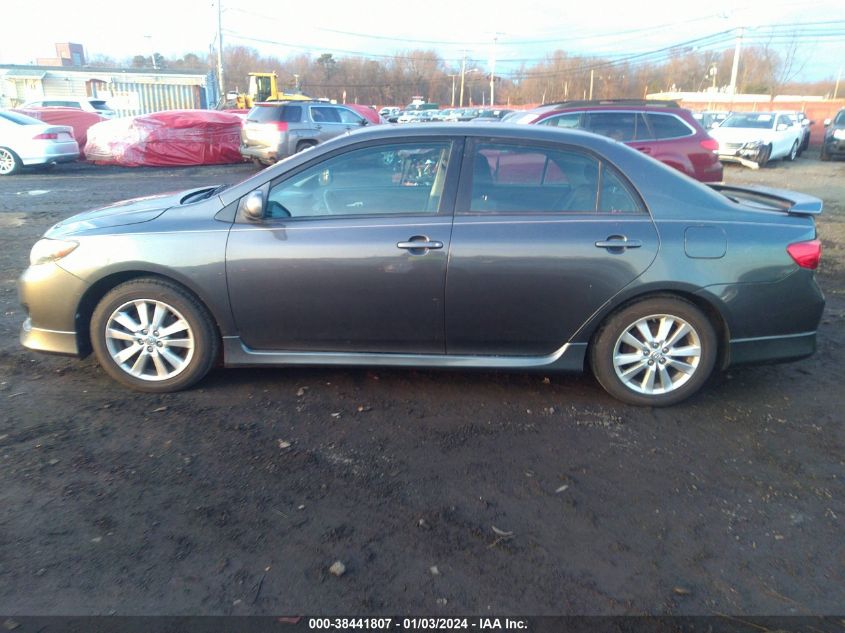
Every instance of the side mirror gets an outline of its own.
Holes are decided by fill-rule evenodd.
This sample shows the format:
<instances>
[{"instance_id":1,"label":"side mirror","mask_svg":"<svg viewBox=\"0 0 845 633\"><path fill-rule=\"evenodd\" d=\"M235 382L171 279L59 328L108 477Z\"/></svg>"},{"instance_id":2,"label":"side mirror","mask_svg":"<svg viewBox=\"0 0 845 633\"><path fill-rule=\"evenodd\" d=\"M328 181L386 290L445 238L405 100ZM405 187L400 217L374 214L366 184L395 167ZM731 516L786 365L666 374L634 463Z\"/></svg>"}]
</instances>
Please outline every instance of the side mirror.
<instances>
[{"instance_id":1,"label":"side mirror","mask_svg":"<svg viewBox=\"0 0 845 633\"><path fill-rule=\"evenodd\" d=\"M359 124L361 127L366 126L369 124L369 120L365 118L362 118Z\"/></svg>"},{"instance_id":2,"label":"side mirror","mask_svg":"<svg viewBox=\"0 0 845 633\"><path fill-rule=\"evenodd\" d=\"M826 127L830 126L831 122L831 120L832 119L828 118L824 120L824 126Z\"/></svg>"},{"instance_id":3,"label":"side mirror","mask_svg":"<svg viewBox=\"0 0 845 633\"><path fill-rule=\"evenodd\" d=\"M249 219L255 221L263 219L264 215L264 206L263 193L259 190L255 190L248 194L243 200L241 204L244 215Z\"/></svg>"}]
</instances>

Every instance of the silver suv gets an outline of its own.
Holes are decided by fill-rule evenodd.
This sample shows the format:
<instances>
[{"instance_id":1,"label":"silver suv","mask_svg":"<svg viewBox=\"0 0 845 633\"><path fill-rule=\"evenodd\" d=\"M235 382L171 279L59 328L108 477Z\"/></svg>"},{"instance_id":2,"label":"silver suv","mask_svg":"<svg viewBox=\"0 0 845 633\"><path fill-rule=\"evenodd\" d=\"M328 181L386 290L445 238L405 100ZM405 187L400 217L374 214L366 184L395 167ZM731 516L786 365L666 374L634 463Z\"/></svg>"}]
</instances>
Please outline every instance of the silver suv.
<instances>
[{"instance_id":1,"label":"silver suv","mask_svg":"<svg viewBox=\"0 0 845 633\"><path fill-rule=\"evenodd\" d=\"M263 164L269 164L352 130L357 129L368 124L367 120L352 110L343 106L320 102L287 102L283 103L264 103L258 104L250 110L242 127L240 151L244 157Z\"/></svg>"}]
</instances>

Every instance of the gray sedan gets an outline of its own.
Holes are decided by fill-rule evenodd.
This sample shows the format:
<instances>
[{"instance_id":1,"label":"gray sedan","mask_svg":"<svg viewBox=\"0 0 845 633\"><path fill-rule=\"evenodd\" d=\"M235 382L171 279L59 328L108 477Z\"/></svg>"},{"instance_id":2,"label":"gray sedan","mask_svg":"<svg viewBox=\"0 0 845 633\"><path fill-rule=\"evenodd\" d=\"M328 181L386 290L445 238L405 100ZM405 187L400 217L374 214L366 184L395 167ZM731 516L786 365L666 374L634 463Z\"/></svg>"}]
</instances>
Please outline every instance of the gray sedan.
<instances>
[{"instance_id":1,"label":"gray sedan","mask_svg":"<svg viewBox=\"0 0 845 633\"><path fill-rule=\"evenodd\" d=\"M34 350L82 356L93 350L106 372L124 385L150 393L183 389L199 381L219 359L227 366L336 365L583 371L587 365L609 393L630 404L671 405L697 392L714 369L740 363L794 360L813 354L824 301L813 275L821 253L813 216L821 212L821 200L788 191L703 185L620 143L591 134L530 126L429 124L359 130L292 157L233 186L201 189L129 201L69 218L51 228L32 249L31 264L19 281L20 298L29 315L21 331L22 344Z\"/></svg>"}]
</instances>

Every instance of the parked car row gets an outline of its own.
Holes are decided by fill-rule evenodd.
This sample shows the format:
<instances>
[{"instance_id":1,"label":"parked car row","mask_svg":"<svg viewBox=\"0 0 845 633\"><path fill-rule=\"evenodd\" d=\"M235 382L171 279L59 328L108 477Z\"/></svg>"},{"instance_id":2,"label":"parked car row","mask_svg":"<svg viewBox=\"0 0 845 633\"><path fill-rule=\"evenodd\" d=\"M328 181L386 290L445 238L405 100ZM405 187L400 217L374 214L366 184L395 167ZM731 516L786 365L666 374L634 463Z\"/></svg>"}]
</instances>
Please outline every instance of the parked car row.
<instances>
[{"instance_id":1,"label":"parked car row","mask_svg":"<svg viewBox=\"0 0 845 633\"><path fill-rule=\"evenodd\" d=\"M388 106L377 113L374 108L352 104L338 105L321 100L259 103L245 114L240 133L239 155L262 165L267 165L363 126L391 121L402 123L455 122L496 122L523 123L582 130L610 137L629 145L703 182L716 182L722 180L722 162L736 162L755 169L774 159L795 160L809 144L810 121L803 113L791 111L757 112L690 112L673 101L623 100L571 101L549 104L530 110L463 108L435 109L436 104L416 103L404 110ZM80 148L76 148L76 156L59 129L62 125L49 125L49 131L20 147L21 139L12 130L22 131L26 117L20 113L9 113L1 124L7 131L0 139L0 176L14 173L25 165L49 164L76 159ZM826 130L822 151L823 161L843 153L843 117L841 112ZM57 102L32 112L74 111ZM95 100L78 99L73 105L91 110Z\"/></svg>"}]
</instances>

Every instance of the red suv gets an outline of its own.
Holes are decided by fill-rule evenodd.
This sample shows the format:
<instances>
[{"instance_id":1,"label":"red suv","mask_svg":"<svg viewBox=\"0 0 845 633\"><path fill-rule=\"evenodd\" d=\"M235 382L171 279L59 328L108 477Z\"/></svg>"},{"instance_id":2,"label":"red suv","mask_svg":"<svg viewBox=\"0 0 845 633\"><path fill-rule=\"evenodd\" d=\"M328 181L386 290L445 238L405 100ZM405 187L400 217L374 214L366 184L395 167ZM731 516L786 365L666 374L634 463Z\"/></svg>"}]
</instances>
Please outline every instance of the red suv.
<instances>
[{"instance_id":1,"label":"red suv","mask_svg":"<svg viewBox=\"0 0 845 633\"><path fill-rule=\"evenodd\" d=\"M545 105L528 111L515 120L519 123L528 123L583 130L613 138L649 155L700 181L707 182L717 182L722 180L723 170L717 154L718 142L708 135L688 110L679 107L677 103L669 101L631 100L593 100L589 101L571 101Z\"/></svg>"}]
</instances>

